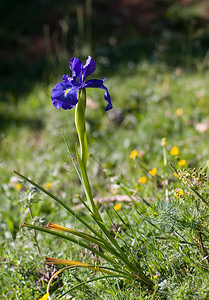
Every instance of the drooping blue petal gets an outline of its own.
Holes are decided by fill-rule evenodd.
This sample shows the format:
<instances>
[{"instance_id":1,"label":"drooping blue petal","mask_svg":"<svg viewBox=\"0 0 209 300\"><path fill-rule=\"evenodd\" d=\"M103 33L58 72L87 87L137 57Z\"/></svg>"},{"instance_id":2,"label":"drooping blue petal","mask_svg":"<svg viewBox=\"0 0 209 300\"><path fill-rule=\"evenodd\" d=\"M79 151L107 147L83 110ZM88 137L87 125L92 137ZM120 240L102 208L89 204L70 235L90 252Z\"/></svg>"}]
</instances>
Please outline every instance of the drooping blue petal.
<instances>
[{"instance_id":1,"label":"drooping blue petal","mask_svg":"<svg viewBox=\"0 0 209 300\"><path fill-rule=\"evenodd\" d=\"M83 65L81 61L77 58L76 57L72 57L70 60L69 64L69 68L70 68L72 72L72 76L74 79L79 78L79 79L81 83L82 78L82 74L81 70L82 72Z\"/></svg>"},{"instance_id":2,"label":"drooping blue petal","mask_svg":"<svg viewBox=\"0 0 209 300\"><path fill-rule=\"evenodd\" d=\"M86 63L83 67L82 71L83 79L83 83L85 79L94 72L96 68L96 64L95 62L91 56L88 56L88 60L87 58Z\"/></svg>"},{"instance_id":3,"label":"drooping blue petal","mask_svg":"<svg viewBox=\"0 0 209 300\"><path fill-rule=\"evenodd\" d=\"M60 107L65 110L67 109L71 109L77 104L78 100L78 93L79 87L77 86L75 86L69 83L69 84L63 81L63 82L56 84L51 93L51 98L52 102L55 107L55 108L59 109Z\"/></svg>"},{"instance_id":4,"label":"drooping blue petal","mask_svg":"<svg viewBox=\"0 0 209 300\"><path fill-rule=\"evenodd\" d=\"M82 87L91 88L100 88L105 90L105 93L104 98L108 103L107 108L106 106L105 111L112 109L112 105L110 95L108 91L107 87L105 87L103 83L105 81L105 77L103 80L93 79L86 81L82 86Z\"/></svg>"}]
</instances>

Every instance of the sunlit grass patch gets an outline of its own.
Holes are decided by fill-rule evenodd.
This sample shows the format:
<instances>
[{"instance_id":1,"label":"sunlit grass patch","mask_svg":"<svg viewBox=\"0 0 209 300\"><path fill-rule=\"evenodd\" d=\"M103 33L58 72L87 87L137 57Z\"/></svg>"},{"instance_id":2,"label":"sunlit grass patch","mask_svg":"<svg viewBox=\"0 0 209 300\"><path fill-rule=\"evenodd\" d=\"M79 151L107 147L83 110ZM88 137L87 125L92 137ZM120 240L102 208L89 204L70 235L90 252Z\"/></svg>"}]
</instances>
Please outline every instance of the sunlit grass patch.
<instances>
[{"instance_id":1,"label":"sunlit grass patch","mask_svg":"<svg viewBox=\"0 0 209 300\"><path fill-rule=\"evenodd\" d=\"M122 203L122 209L115 211L129 220L133 233L123 226L120 233L116 228L121 228L121 222L113 213L112 218L115 223L116 239L122 237L129 245L130 253L136 262L145 267L149 266L148 271L160 285L159 292L160 298L164 295L173 299L180 297L189 297L196 293L200 299L208 296L207 254L201 249L200 236L207 252L208 228L207 207L184 185L179 177L186 176L185 170L196 168L199 175L199 167L204 167L204 173L208 173L208 130L200 131L197 125L205 122L208 103L209 79L208 73L195 72L188 74L182 70L181 75L177 76L175 71L146 63L139 64L133 76L125 77L121 86L121 78L116 74L110 82L116 112L103 119L102 106L97 110L89 108L87 112L87 130L89 138L91 158L89 160L90 178L93 185L94 196L106 196L112 194L130 194L130 203ZM4 125L1 133L1 155L0 176L2 184L1 191L2 198L0 211L2 244L1 249L3 260L1 267L3 269L1 293L6 299L10 297L21 297L25 299L33 299L45 294L46 282L37 286L39 268L44 269L43 260L39 258L34 242L33 233L27 235L28 243L19 226L25 221L30 222L28 198L32 188L24 182L11 181L13 169L17 169L29 175L73 207L78 204L77 192L83 197L73 166L68 162L64 143L60 133L62 127L73 146L76 136L72 133L73 121L73 114L55 113L50 104L49 96L50 86L36 86L32 93L20 101L14 109L13 103L1 104L3 111L9 110L11 121L6 128ZM82 230L81 226L72 218L68 218L64 210L58 210L56 205L36 191L31 205L34 223L45 225L50 221L77 230ZM122 280L111 280L107 283L103 281L93 282L84 287L72 292L73 296L91 298L94 290L104 298L115 299L115 295L126 297L148 297L144 291L134 291L132 286ZM54 239L38 234L37 239L44 256L48 255L44 249L49 249L50 256L91 263L95 263L96 259L91 253L83 251L77 246L68 246ZM62 273L63 293L84 278L86 282L91 276L79 271ZM173 176L174 171L163 163L163 146L167 152L167 162L172 161L178 172ZM105 202L99 209L108 223L105 210L110 208ZM191 177L197 186L202 179L190 172ZM89 222L89 217L82 208L77 212ZM179 150L178 155L171 155L170 151L175 144ZM177 190L184 190L184 195L180 197L174 196ZM138 184L138 179L145 175L147 179L145 183ZM94 101L98 100L98 95L92 90L90 94ZM135 148L138 156L133 154L134 159L128 157ZM165 190L167 189L170 201L166 202ZM161 145L162 137L166 137L166 144ZM201 193L206 197L206 186ZM183 112L177 111L180 107Z\"/></svg>"}]
</instances>

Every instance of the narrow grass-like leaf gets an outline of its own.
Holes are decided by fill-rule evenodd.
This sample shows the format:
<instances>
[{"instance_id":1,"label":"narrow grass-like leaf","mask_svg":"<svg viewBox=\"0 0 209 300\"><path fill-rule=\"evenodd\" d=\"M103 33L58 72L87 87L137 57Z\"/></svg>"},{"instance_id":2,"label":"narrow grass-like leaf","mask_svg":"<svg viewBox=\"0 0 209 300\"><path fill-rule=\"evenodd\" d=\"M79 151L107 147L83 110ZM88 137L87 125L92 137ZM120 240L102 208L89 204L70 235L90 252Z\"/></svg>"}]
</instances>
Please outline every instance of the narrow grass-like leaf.
<instances>
[{"instance_id":1,"label":"narrow grass-like leaf","mask_svg":"<svg viewBox=\"0 0 209 300\"><path fill-rule=\"evenodd\" d=\"M32 185L37 188L45 194L47 195L54 200L64 207L71 215L77 219L91 231L91 232L100 237L100 236L97 231L92 228L84 219L80 217L68 206L61 200L59 198L52 194L48 191L30 179L28 178L16 171L13 172L18 175L20 177L28 182Z\"/></svg>"},{"instance_id":2,"label":"narrow grass-like leaf","mask_svg":"<svg viewBox=\"0 0 209 300\"><path fill-rule=\"evenodd\" d=\"M108 241L101 237L101 239L99 239L88 234L82 232L67 228L68 227L61 226L53 223L49 223L45 228L59 231L68 232L72 234L81 238L85 239L87 242L96 244L104 250L106 250L115 256L115 258L119 259L120 258L120 254L110 245Z\"/></svg>"},{"instance_id":3,"label":"narrow grass-like leaf","mask_svg":"<svg viewBox=\"0 0 209 300\"><path fill-rule=\"evenodd\" d=\"M101 252L90 246L90 245L79 240L77 240L70 236L68 236L62 233L52 230L42 227L30 224L25 223L21 226L23 226L45 232L63 239L67 240L76 244L82 247L87 249L92 252L101 257L105 260L109 262L113 265L117 265L119 264L115 261L109 256Z\"/></svg>"},{"instance_id":4,"label":"narrow grass-like leaf","mask_svg":"<svg viewBox=\"0 0 209 300\"><path fill-rule=\"evenodd\" d=\"M103 276L95 278L93 278L89 280L78 284L74 286L70 289L64 293L62 295L58 296L58 300L59 299L76 289L86 284L96 281L104 279L108 280L106 279L109 278L124 278L129 282L131 281L127 275L127 277L123 275L110 275L106 276Z\"/></svg>"},{"instance_id":5,"label":"narrow grass-like leaf","mask_svg":"<svg viewBox=\"0 0 209 300\"><path fill-rule=\"evenodd\" d=\"M87 263L84 263L76 261L67 260L63 259L59 259L50 257L46 257L45 262L45 263L50 264L67 265L77 267L86 268L92 270L102 272L111 275L118 275L112 272L107 269L101 268L103 267L91 265Z\"/></svg>"},{"instance_id":6,"label":"narrow grass-like leaf","mask_svg":"<svg viewBox=\"0 0 209 300\"><path fill-rule=\"evenodd\" d=\"M78 231L62 226L53 223L49 223L48 225L43 228L46 228L52 230L64 232L67 232L84 239L91 243L95 243L96 244L102 248L106 248L103 240L99 239L96 237L90 235L86 233Z\"/></svg>"},{"instance_id":7,"label":"narrow grass-like leaf","mask_svg":"<svg viewBox=\"0 0 209 300\"><path fill-rule=\"evenodd\" d=\"M65 136L64 132L62 132L63 137L69 154L72 162L77 173L84 190L87 200L90 205L93 212L94 213L96 213L97 217L102 220L97 208L94 202L92 193L88 178L86 171L85 167L84 169L82 158L81 160L77 146L76 147L76 153L80 169L81 173L80 173L74 160L71 153L69 145ZM80 201L85 205L83 206L87 206L88 210L91 211L84 201Z\"/></svg>"},{"instance_id":8,"label":"narrow grass-like leaf","mask_svg":"<svg viewBox=\"0 0 209 300\"><path fill-rule=\"evenodd\" d=\"M68 232L76 236L78 236L82 238L87 240L88 242L97 244L99 246L104 249L108 251L112 254L117 258L119 257L119 255L117 251L109 244L109 242L102 237L100 239L96 237L89 235L89 234L78 231L62 226L53 223L49 223L45 228L59 231Z\"/></svg>"},{"instance_id":9,"label":"narrow grass-like leaf","mask_svg":"<svg viewBox=\"0 0 209 300\"><path fill-rule=\"evenodd\" d=\"M142 281L143 281L148 285L146 286L152 287L153 285L152 281L145 275L141 269L142 268L137 267L129 261L129 260L117 242L111 234L106 228L104 224L95 219L95 220L105 234L108 238L119 251L120 258L124 263L130 271L141 275L139 275Z\"/></svg>"}]
</instances>

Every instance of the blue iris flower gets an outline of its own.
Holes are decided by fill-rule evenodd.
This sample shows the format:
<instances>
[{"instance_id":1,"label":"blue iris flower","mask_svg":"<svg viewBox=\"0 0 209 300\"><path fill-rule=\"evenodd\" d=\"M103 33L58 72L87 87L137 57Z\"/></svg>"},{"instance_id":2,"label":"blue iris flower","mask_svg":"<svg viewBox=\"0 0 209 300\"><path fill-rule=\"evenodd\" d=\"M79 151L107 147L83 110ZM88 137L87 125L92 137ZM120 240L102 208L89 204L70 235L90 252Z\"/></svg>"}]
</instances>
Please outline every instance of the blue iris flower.
<instances>
[{"instance_id":1,"label":"blue iris flower","mask_svg":"<svg viewBox=\"0 0 209 300\"><path fill-rule=\"evenodd\" d=\"M106 106L106 111L112 108L112 104L108 90L103 84L106 78L102 80L96 79L91 79L86 81L86 78L94 72L96 68L96 63L89 55L84 66L81 61L77 57L72 57L70 60L69 67L72 72L72 78L67 74L62 77L63 81L56 84L51 93L51 98L53 105L57 108L61 108L65 110L68 109L72 109L78 102L78 94L80 89L89 88L100 88L105 90L104 98L108 103L107 108Z\"/></svg>"}]
</instances>

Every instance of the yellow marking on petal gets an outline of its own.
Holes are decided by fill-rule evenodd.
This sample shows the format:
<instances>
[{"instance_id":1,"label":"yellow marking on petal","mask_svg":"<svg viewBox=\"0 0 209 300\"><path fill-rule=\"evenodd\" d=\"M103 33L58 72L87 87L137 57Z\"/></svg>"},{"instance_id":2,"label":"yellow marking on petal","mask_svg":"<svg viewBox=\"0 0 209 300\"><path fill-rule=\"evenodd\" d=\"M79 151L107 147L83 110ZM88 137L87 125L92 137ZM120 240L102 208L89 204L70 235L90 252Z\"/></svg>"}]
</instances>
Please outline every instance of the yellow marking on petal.
<instances>
[{"instance_id":1,"label":"yellow marking on petal","mask_svg":"<svg viewBox=\"0 0 209 300\"><path fill-rule=\"evenodd\" d=\"M129 158L136 159L136 158L138 155L138 151L135 149L130 153Z\"/></svg>"},{"instance_id":2,"label":"yellow marking on petal","mask_svg":"<svg viewBox=\"0 0 209 300\"><path fill-rule=\"evenodd\" d=\"M144 184L147 182L147 177L146 176L142 176L138 181L139 183Z\"/></svg>"},{"instance_id":3,"label":"yellow marking on petal","mask_svg":"<svg viewBox=\"0 0 209 300\"><path fill-rule=\"evenodd\" d=\"M162 138L161 142L161 146L166 146L166 138Z\"/></svg>"},{"instance_id":4,"label":"yellow marking on petal","mask_svg":"<svg viewBox=\"0 0 209 300\"><path fill-rule=\"evenodd\" d=\"M66 96L70 90L71 89L67 89L64 94Z\"/></svg>"},{"instance_id":5,"label":"yellow marking on petal","mask_svg":"<svg viewBox=\"0 0 209 300\"><path fill-rule=\"evenodd\" d=\"M15 187L16 190L20 190L21 189L23 185L20 183L18 183Z\"/></svg>"},{"instance_id":6,"label":"yellow marking on petal","mask_svg":"<svg viewBox=\"0 0 209 300\"><path fill-rule=\"evenodd\" d=\"M44 184L43 188L44 186L44 189L50 189L52 187L52 183L50 182L46 182L48 183Z\"/></svg>"},{"instance_id":7,"label":"yellow marking on petal","mask_svg":"<svg viewBox=\"0 0 209 300\"><path fill-rule=\"evenodd\" d=\"M50 293L46 293L43 297L38 300L48 300L49 294Z\"/></svg>"},{"instance_id":8,"label":"yellow marking on petal","mask_svg":"<svg viewBox=\"0 0 209 300\"><path fill-rule=\"evenodd\" d=\"M157 170L158 169L154 168L153 169L149 171L149 174L153 175L151 176L156 176L157 174Z\"/></svg>"},{"instance_id":9,"label":"yellow marking on petal","mask_svg":"<svg viewBox=\"0 0 209 300\"><path fill-rule=\"evenodd\" d=\"M184 160L180 160L178 163L178 165L183 166L186 164L186 160L182 159Z\"/></svg>"},{"instance_id":10,"label":"yellow marking on petal","mask_svg":"<svg viewBox=\"0 0 209 300\"><path fill-rule=\"evenodd\" d=\"M179 150L177 146L175 146L171 149L170 154L174 156L175 156L179 154Z\"/></svg>"},{"instance_id":11,"label":"yellow marking on petal","mask_svg":"<svg viewBox=\"0 0 209 300\"><path fill-rule=\"evenodd\" d=\"M122 205L119 203L117 203L114 207L115 210L118 211L122 208Z\"/></svg>"}]
</instances>

